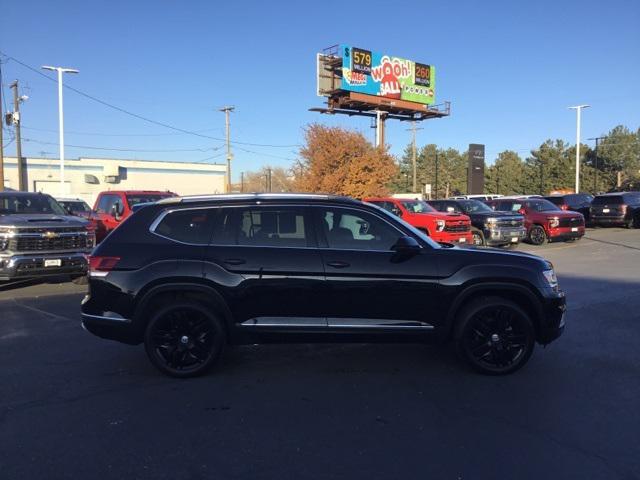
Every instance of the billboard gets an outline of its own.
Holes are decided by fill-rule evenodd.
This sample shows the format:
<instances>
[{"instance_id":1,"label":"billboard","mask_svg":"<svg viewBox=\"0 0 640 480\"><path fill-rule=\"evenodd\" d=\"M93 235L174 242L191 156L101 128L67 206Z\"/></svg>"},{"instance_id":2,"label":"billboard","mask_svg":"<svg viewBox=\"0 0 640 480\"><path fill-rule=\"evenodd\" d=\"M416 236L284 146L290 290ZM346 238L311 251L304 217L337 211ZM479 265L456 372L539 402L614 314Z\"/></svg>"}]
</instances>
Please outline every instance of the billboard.
<instances>
[{"instance_id":1,"label":"billboard","mask_svg":"<svg viewBox=\"0 0 640 480\"><path fill-rule=\"evenodd\" d=\"M346 45L340 45L338 55L342 57L342 72L341 89L348 91L394 99L398 99L430 105L435 101L435 66L419 63L405 59Z\"/></svg>"}]
</instances>

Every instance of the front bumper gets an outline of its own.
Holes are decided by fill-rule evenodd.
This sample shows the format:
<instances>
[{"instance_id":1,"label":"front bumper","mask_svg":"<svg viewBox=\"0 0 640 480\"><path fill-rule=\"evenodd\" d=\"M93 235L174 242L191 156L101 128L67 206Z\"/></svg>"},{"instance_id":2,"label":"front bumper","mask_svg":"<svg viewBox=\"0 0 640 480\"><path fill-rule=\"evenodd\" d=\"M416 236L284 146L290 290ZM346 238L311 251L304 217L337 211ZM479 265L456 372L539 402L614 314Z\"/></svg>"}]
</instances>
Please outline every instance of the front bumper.
<instances>
[{"instance_id":1,"label":"front bumper","mask_svg":"<svg viewBox=\"0 0 640 480\"><path fill-rule=\"evenodd\" d=\"M85 252L33 254L4 255L0 256L0 280L4 281L18 279L36 278L41 276L64 275L86 275L88 262L87 257L90 253L90 249Z\"/></svg>"},{"instance_id":2,"label":"front bumper","mask_svg":"<svg viewBox=\"0 0 640 480\"><path fill-rule=\"evenodd\" d=\"M578 227L558 227L549 229L549 241L560 241L581 238L585 233L585 226L580 226Z\"/></svg>"},{"instance_id":3,"label":"front bumper","mask_svg":"<svg viewBox=\"0 0 640 480\"><path fill-rule=\"evenodd\" d=\"M431 237L434 241L439 242L458 244L462 245L473 244L473 237L470 230L465 232L448 232L446 231L436 232L431 235Z\"/></svg>"},{"instance_id":4,"label":"front bumper","mask_svg":"<svg viewBox=\"0 0 640 480\"><path fill-rule=\"evenodd\" d=\"M483 231L486 244L491 246L518 243L526 238L526 230L524 227L514 228L503 228L495 227L493 228L487 228Z\"/></svg>"}]
</instances>

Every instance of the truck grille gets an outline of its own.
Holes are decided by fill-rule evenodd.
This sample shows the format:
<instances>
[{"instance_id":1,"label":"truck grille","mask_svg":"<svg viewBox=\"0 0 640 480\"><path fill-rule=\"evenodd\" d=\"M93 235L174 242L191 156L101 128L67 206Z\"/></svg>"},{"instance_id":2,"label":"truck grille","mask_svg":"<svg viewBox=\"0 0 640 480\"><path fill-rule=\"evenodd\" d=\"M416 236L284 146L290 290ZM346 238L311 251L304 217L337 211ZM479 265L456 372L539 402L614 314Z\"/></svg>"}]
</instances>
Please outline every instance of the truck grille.
<instances>
[{"instance_id":1,"label":"truck grille","mask_svg":"<svg viewBox=\"0 0 640 480\"><path fill-rule=\"evenodd\" d=\"M455 222L446 222L445 226L444 231L449 232L455 232L457 233L462 232L466 232L470 231L470 224L463 221L459 221Z\"/></svg>"},{"instance_id":2,"label":"truck grille","mask_svg":"<svg viewBox=\"0 0 640 480\"><path fill-rule=\"evenodd\" d=\"M559 227L572 227L583 226L584 222L582 218L580 217L571 217L569 218L560 218L559 221Z\"/></svg>"},{"instance_id":3,"label":"truck grille","mask_svg":"<svg viewBox=\"0 0 640 480\"><path fill-rule=\"evenodd\" d=\"M60 231L57 229L51 229L40 232L30 231L39 229L30 229L20 230L14 237L10 237L9 242L8 249L14 252L21 252L60 251L85 249L93 247L93 237L88 235L84 232L78 232L77 228L72 230L66 229Z\"/></svg>"},{"instance_id":4,"label":"truck grille","mask_svg":"<svg viewBox=\"0 0 640 480\"><path fill-rule=\"evenodd\" d=\"M496 222L496 226L500 228L519 228L523 227L523 219L521 218L508 218L506 219L500 219Z\"/></svg>"}]
</instances>

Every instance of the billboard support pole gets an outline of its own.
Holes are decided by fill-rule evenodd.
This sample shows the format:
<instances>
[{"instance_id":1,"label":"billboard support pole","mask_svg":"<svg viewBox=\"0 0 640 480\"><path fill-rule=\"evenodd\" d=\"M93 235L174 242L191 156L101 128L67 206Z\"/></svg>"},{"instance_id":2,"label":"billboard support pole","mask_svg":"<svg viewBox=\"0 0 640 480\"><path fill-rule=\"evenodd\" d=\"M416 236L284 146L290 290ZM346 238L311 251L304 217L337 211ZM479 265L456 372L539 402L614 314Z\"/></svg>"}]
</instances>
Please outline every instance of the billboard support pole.
<instances>
[{"instance_id":1,"label":"billboard support pole","mask_svg":"<svg viewBox=\"0 0 640 480\"><path fill-rule=\"evenodd\" d=\"M380 110L376 110L376 147L380 148L384 148L385 142L385 119L386 113Z\"/></svg>"}]
</instances>

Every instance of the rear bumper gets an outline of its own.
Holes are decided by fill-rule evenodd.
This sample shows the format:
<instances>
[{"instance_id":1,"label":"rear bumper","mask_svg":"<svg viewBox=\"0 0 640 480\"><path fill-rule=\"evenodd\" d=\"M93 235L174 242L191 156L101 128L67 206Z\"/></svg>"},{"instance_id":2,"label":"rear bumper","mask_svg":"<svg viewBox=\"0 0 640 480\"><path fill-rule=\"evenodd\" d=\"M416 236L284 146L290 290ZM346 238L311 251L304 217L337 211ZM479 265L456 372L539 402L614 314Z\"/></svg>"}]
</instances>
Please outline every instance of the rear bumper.
<instances>
[{"instance_id":1,"label":"rear bumper","mask_svg":"<svg viewBox=\"0 0 640 480\"><path fill-rule=\"evenodd\" d=\"M131 326L132 321L111 312L103 312L103 315L97 315L85 313L81 313L81 324L84 329L96 336L103 338L130 344L136 344L140 343L140 339L133 335Z\"/></svg>"},{"instance_id":2,"label":"rear bumper","mask_svg":"<svg viewBox=\"0 0 640 480\"><path fill-rule=\"evenodd\" d=\"M62 275L85 275L87 271L87 260L90 250L71 253L24 254L5 256L0 256L0 280L8 280L28 278L35 278L43 276ZM59 260L60 265L44 266L49 261L55 261Z\"/></svg>"},{"instance_id":3,"label":"rear bumper","mask_svg":"<svg viewBox=\"0 0 640 480\"><path fill-rule=\"evenodd\" d=\"M566 298L563 291L555 291L548 288L543 301L542 312L543 316L538 333L538 342L542 344L547 344L561 336L564 331L566 316Z\"/></svg>"},{"instance_id":4,"label":"rear bumper","mask_svg":"<svg viewBox=\"0 0 640 480\"><path fill-rule=\"evenodd\" d=\"M602 225L620 225L626 223L625 215L610 216L606 216L594 215L592 214L590 218L590 223L595 226Z\"/></svg>"}]
</instances>

